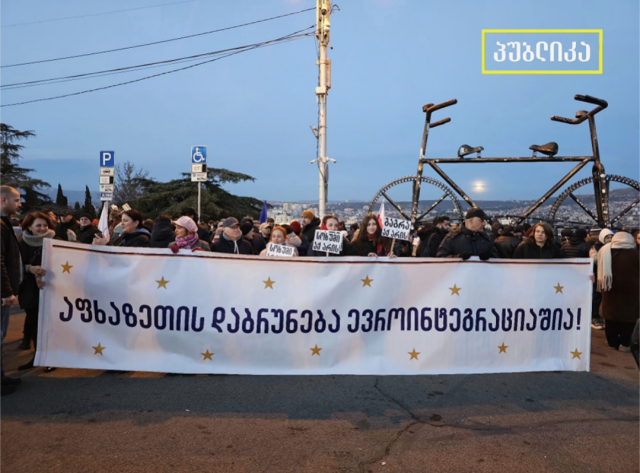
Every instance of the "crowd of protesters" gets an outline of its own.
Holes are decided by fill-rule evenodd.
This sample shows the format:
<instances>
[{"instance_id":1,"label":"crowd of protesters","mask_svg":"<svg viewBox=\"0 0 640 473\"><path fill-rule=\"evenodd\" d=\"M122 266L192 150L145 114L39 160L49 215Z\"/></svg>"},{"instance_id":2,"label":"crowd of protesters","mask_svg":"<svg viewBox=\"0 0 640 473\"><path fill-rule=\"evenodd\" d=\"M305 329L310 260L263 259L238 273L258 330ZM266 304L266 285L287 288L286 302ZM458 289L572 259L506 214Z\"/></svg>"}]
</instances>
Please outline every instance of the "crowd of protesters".
<instances>
[{"instance_id":1,"label":"crowd of protesters","mask_svg":"<svg viewBox=\"0 0 640 473\"><path fill-rule=\"evenodd\" d=\"M200 251L231 254L266 256L269 243L291 247L295 257L328 257L355 256L375 258L384 257L459 258L465 261L474 256L484 261L491 259L526 259L591 258L595 261L593 301L593 329L604 328L609 347L628 352L635 339L637 361L637 323L639 311L639 257L640 231L620 231L615 233L609 229L589 231L583 227L575 229L564 228L557 236L552 226L546 223L506 225L491 221L482 209L470 208L461 224L452 226L448 216L438 216L421 227L406 242L382 236L381 222L375 214L366 215L360 225L354 223L348 228L336 215L327 215L320 219L310 210L304 211L299 220L277 225L272 218L260 223L249 217L229 217L216 221L203 222L192 207L183 208L180 216L161 215L154 220L146 219L136 210L112 211L109 216L108 235L98 229L98 222L85 213L77 215L67 209L58 216L53 213L31 212L20 221L12 221L10 217L20 209L20 194L12 187L2 186L2 339L6 333L9 310L16 299L25 311L24 337L19 347L26 350L36 346L39 291L43 288L46 269L41 266L43 239L50 238L94 245L165 248L174 253L182 251ZM342 232L342 248L339 254L313 250L316 229ZM6 377L2 371L2 394L13 392L20 380ZM33 359L18 369L33 368Z\"/></svg>"}]
</instances>

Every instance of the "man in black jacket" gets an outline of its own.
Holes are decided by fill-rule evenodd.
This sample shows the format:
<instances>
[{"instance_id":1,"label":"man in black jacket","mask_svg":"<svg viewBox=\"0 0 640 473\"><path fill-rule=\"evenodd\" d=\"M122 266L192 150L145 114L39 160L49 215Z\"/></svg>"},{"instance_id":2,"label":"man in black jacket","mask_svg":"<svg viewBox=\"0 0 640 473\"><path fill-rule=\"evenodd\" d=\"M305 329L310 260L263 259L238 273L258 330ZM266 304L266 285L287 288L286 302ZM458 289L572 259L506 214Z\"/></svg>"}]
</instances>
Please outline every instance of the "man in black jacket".
<instances>
[{"instance_id":1,"label":"man in black jacket","mask_svg":"<svg viewBox=\"0 0 640 473\"><path fill-rule=\"evenodd\" d=\"M1 296L2 300L1 315L1 339L5 338L7 331L11 306L17 303L17 298L21 277L22 264L20 254L19 244L10 221L10 216L15 213L21 207L20 194L17 190L9 186L0 186L1 238L0 242L1 246ZM5 376L2 367L1 372L1 394L5 395L13 393L22 380Z\"/></svg>"},{"instance_id":2,"label":"man in black jacket","mask_svg":"<svg viewBox=\"0 0 640 473\"><path fill-rule=\"evenodd\" d=\"M484 230L485 223L489 219L482 209L474 207L466 212L464 226L459 230L449 233L442 242L438 250L436 257L460 258L466 260L473 256L477 256L483 261L492 258L499 258L498 253L491 240Z\"/></svg>"},{"instance_id":3,"label":"man in black jacket","mask_svg":"<svg viewBox=\"0 0 640 473\"><path fill-rule=\"evenodd\" d=\"M99 234L101 233L97 226L93 224L90 214L86 213L82 213L80 217L79 222L79 228L76 241L82 243L88 244L92 244L95 234Z\"/></svg>"},{"instance_id":4,"label":"man in black jacket","mask_svg":"<svg viewBox=\"0 0 640 473\"><path fill-rule=\"evenodd\" d=\"M80 226L76 220L72 211L68 210L64 210L61 214L60 222L55 229L56 237L66 241L73 241L77 240L77 235L80 230Z\"/></svg>"},{"instance_id":5,"label":"man in black jacket","mask_svg":"<svg viewBox=\"0 0 640 473\"><path fill-rule=\"evenodd\" d=\"M421 235L421 245L420 243L421 253L417 256L424 257L436 257L437 252L440 245L449 231L450 229L450 218L447 216L438 216L433 218L433 226ZM424 244L422 242L424 237Z\"/></svg>"},{"instance_id":6,"label":"man in black jacket","mask_svg":"<svg viewBox=\"0 0 640 473\"><path fill-rule=\"evenodd\" d=\"M237 219L233 217L228 217L222 224L223 231L218 239L213 242L210 251L220 253L253 255L254 253L253 246L243 239L242 230L240 229L240 225Z\"/></svg>"},{"instance_id":7,"label":"man in black jacket","mask_svg":"<svg viewBox=\"0 0 640 473\"><path fill-rule=\"evenodd\" d=\"M513 254L517 246L520 244L521 240L513 234L513 227L509 225L504 225L502 232L494 241L494 245L498 252L500 258L508 259L513 258Z\"/></svg>"}]
</instances>

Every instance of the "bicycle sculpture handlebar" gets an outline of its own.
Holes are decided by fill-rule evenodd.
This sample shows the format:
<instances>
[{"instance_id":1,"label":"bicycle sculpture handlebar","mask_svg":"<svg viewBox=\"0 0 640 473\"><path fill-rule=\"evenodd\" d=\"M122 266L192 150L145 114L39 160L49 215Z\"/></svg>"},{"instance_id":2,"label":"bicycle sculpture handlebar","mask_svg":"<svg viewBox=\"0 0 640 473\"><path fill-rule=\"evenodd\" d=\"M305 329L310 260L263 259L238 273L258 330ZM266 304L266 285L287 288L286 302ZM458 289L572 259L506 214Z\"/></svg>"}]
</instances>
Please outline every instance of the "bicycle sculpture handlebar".
<instances>
[{"instance_id":1,"label":"bicycle sculpture handlebar","mask_svg":"<svg viewBox=\"0 0 640 473\"><path fill-rule=\"evenodd\" d=\"M570 119L562 117L556 116L555 115L551 117L551 120L574 125L575 124L579 124L603 110L608 107L608 103L604 100L594 97L587 95L575 95L574 98L576 100L597 105L597 107L590 111L585 113L582 111L576 112L576 119Z\"/></svg>"}]
</instances>

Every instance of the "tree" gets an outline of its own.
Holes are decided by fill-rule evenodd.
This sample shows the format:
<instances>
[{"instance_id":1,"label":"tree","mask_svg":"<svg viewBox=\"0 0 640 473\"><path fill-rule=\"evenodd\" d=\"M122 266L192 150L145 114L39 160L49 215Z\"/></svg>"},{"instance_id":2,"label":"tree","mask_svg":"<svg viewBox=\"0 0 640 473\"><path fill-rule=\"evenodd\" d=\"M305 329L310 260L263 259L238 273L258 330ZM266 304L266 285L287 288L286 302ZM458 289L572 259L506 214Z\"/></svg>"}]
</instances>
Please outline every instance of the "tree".
<instances>
[{"instance_id":1,"label":"tree","mask_svg":"<svg viewBox=\"0 0 640 473\"><path fill-rule=\"evenodd\" d=\"M96 211L94 206L92 202L92 198L91 193L88 186L86 186L85 193L85 199L84 204L82 208L82 211L87 213L91 215L92 220L96 218Z\"/></svg>"},{"instance_id":2,"label":"tree","mask_svg":"<svg viewBox=\"0 0 640 473\"><path fill-rule=\"evenodd\" d=\"M126 161L121 164L116 164L116 173L114 185L114 191L113 202L121 204L128 203L131 207L136 208L138 200L144 195L144 190L139 184L139 180L148 179L148 171L142 168L138 169L131 161Z\"/></svg>"},{"instance_id":3,"label":"tree","mask_svg":"<svg viewBox=\"0 0 640 473\"><path fill-rule=\"evenodd\" d=\"M1 156L0 173L2 177L2 184L10 186L22 191L24 199L23 211L27 211L48 205L52 203L48 195L39 191L45 188L51 187L49 183L39 179L32 178L28 174L34 171L33 169L23 168L16 162L21 158L20 151L25 147L17 142L36 136L32 131L20 131L4 123L0 123L0 129L1 141L0 145L1 151Z\"/></svg>"},{"instance_id":4,"label":"tree","mask_svg":"<svg viewBox=\"0 0 640 473\"><path fill-rule=\"evenodd\" d=\"M68 207L68 200L66 196L64 196L61 185L59 182L58 187L57 194L55 204L60 207Z\"/></svg>"},{"instance_id":5,"label":"tree","mask_svg":"<svg viewBox=\"0 0 640 473\"><path fill-rule=\"evenodd\" d=\"M201 194L201 215L216 219L229 216L243 217L247 215L258 218L263 203L256 198L236 196L219 187L224 183L236 183L255 179L248 175L223 169L208 168L207 172L209 180L200 184L204 187ZM144 189L144 196L139 199L136 207L145 217L154 218L162 214L178 216L183 208L190 207L197 209L197 184L190 182L190 173L183 173L183 178L163 183L150 179L140 179L136 182Z\"/></svg>"},{"instance_id":6,"label":"tree","mask_svg":"<svg viewBox=\"0 0 640 473\"><path fill-rule=\"evenodd\" d=\"M82 209L79 202L76 201L74 207L75 212L78 213L80 213L78 212L82 210Z\"/></svg>"}]
</instances>

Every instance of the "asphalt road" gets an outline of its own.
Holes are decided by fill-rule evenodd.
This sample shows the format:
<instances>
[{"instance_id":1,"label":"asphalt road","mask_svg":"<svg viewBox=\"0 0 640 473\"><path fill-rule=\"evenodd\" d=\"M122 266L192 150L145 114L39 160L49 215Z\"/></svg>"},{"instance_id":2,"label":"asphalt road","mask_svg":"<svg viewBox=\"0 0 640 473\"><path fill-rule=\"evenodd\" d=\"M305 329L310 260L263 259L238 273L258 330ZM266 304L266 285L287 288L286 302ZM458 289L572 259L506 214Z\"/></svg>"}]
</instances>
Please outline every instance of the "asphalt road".
<instances>
[{"instance_id":1,"label":"asphalt road","mask_svg":"<svg viewBox=\"0 0 640 473\"><path fill-rule=\"evenodd\" d=\"M19 312L11 316L10 329L2 351L7 375L22 377L18 392L1 398L1 467L3 472L314 472L613 472L639 472L639 374L632 355L608 349L602 331L593 331L591 373L557 372L514 374L427 376L261 376L167 375L154 373L61 369L45 374L42 368L16 372L17 366L29 360L33 352L18 351L24 314Z\"/></svg>"}]
</instances>

